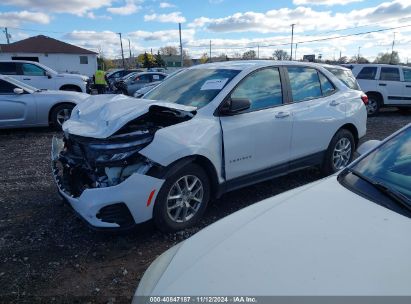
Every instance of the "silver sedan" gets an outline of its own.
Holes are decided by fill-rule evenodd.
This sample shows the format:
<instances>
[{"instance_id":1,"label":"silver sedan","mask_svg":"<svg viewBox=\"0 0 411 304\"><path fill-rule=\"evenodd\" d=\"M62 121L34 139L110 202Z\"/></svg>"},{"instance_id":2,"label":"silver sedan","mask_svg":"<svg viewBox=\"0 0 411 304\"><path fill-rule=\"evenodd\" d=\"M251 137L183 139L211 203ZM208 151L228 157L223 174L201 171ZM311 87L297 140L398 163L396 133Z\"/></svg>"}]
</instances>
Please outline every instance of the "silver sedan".
<instances>
[{"instance_id":1,"label":"silver sedan","mask_svg":"<svg viewBox=\"0 0 411 304\"><path fill-rule=\"evenodd\" d=\"M64 121L69 119L71 112L75 105L89 97L90 95L83 93L63 91L43 90L37 89L5 75L0 75L0 129L9 128L29 127L42 126L47 126L51 125L60 128Z\"/></svg>"}]
</instances>

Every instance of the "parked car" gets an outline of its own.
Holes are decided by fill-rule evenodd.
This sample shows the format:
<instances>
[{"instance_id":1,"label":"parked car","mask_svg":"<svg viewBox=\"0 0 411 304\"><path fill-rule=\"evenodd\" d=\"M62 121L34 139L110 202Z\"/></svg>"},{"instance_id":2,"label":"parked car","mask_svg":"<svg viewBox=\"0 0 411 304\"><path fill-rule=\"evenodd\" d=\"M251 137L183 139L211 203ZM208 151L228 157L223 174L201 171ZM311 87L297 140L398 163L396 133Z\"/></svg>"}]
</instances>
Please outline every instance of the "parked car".
<instances>
[{"instance_id":1,"label":"parked car","mask_svg":"<svg viewBox=\"0 0 411 304\"><path fill-rule=\"evenodd\" d=\"M345 65L351 68L359 83L361 88L366 94L368 96L369 102L367 106L368 115L377 115L381 107L396 107L404 111L411 110L411 68L397 65L379 64L352 64L348 65Z\"/></svg>"},{"instance_id":2,"label":"parked car","mask_svg":"<svg viewBox=\"0 0 411 304\"><path fill-rule=\"evenodd\" d=\"M143 72L143 70L133 69L117 69L106 73L106 77L110 88L115 88L114 85L115 82L119 80L125 76L129 75L131 73L139 72Z\"/></svg>"},{"instance_id":3,"label":"parked car","mask_svg":"<svg viewBox=\"0 0 411 304\"><path fill-rule=\"evenodd\" d=\"M53 140L53 170L59 192L92 227L125 229L153 218L158 228L164 231L175 231L194 225L202 216L210 199L220 197L223 193L311 166L319 166L325 175L341 169L351 161L358 141L366 132L366 111L361 91L350 89L326 69L316 64L259 60L255 61L225 62L194 66L166 80L139 100L122 95L112 96L93 96L75 108L71 117L63 126L65 138Z\"/></svg>"},{"instance_id":4,"label":"parked car","mask_svg":"<svg viewBox=\"0 0 411 304\"><path fill-rule=\"evenodd\" d=\"M28 85L8 76L0 75L0 128L31 127L52 125L61 128L61 126L70 116L71 112L75 105L87 99L90 95L84 93L60 91L40 90Z\"/></svg>"},{"instance_id":5,"label":"parked car","mask_svg":"<svg viewBox=\"0 0 411 304\"><path fill-rule=\"evenodd\" d=\"M408 254L411 250L411 244L407 240L411 226L411 123L381 143L369 142L360 147L359 151L368 151L341 172L330 177L272 197L241 210L209 226L188 239L169 249L154 261L145 273L136 292L133 303L137 303L141 296L205 296L226 295L247 296L407 296L411 295L411 264Z\"/></svg>"},{"instance_id":6,"label":"parked car","mask_svg":"<svg viewBox=\"0 0 411 304\"><path fill-rule=\"evenodd\" d=\"M158 85L165 79L172 77L177 74L183 71L185 69L179 69L169 74L161 81L151 82L153 83L148 84L142 88L136 91L133 96L136 98L142 98L144 95L145 94Z\"/></svg>"},{"instance_id":7,"label":"parked car","mask_svg":"<svg viewBox=\"0 0 411 304\"><path fill-rule=\"evenodd\" d=\"M167 74L159 72L145 72L133 74L129 77L121 81L117 85L117 89L121 91L125 95L133 96L136 91L142 88L155 82L161 81L166 78Z\"/></svg>"},{"instance_id":8,"label":"parked car","mask_svg":"<svg viewBox=\"0 0 411 304\"><path fill-rule=\"evenodd\" d=\"M38 89L62 90L88 93L90 92L91 80L86 76L77 74L59 73L48 67L36 62L20 60L0 60L0 74L7 75L29 85Z\"/></svg>"}]
</instances>

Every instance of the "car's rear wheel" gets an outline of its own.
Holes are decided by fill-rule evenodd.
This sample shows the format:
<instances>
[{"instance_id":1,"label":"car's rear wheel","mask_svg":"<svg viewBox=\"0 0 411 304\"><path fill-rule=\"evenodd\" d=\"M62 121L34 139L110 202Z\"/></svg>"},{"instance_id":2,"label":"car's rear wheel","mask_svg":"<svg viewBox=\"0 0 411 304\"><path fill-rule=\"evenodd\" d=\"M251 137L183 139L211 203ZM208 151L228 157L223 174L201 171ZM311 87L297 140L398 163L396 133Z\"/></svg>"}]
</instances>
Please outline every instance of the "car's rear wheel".
<instances>
[{"instance_id":1,"label":"car's rear wheel","mask_svg":"<svg viewBox=\"0 0 411 304\"><path fill-rule=\"evenodd\" d=\"M208 203L210 195L210 185L208 177L203 169L199 166L195 164L190 164L179 170L171 176L167 178L160 191L156 199L153 215L155 223L159 230L166 232L172 232L184 229L194 225L202 216Z\"/></svg>"},{"instance_id":2,"label":"car's rear wheel","mask_svg":"<svg viewBox=\"0 0 411 304\"><path fill-rule=\"evenodd\" d=\"M74 105L70 104L61 104L53 109L50 116L51 124L55 127L61 129L63 123L69 119L72 111L74 107Z\"/></svg>"},{"instance_id":3,"label":"car's rear wheel","mask_svg":"<svg viewBox=\"0 0 411 304\"><path fill-rule=\"evenodd\" d=\"M378 114L381 107L381 102L380 98L377 95L371 94L368 95L368 103L366 107L368 116L374 116Z\"/></svg>"},{"instance_id":4,"label":"car's rear wheel","mask_svg":"<svg viewBox=\"0 0 411 304\"><path fill-rule=\"evenodd\" d=\"M352 160L354 155L355 147L355 142L353 134L349 130L345 129L340 129L333 137L326 152L325 159L323 164L322 169L323 174L327 175L332 174L342 169L349 164Z\"/></svg>"}]
</instances>

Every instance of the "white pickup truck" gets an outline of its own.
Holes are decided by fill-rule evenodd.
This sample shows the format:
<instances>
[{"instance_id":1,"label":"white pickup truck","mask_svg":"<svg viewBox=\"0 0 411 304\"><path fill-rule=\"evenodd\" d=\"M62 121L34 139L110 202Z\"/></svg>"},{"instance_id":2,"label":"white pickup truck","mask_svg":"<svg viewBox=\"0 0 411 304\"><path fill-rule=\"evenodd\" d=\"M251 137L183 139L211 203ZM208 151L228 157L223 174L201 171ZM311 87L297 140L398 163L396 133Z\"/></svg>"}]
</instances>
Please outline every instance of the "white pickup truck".
<instances>
[{"instance_id":1,"label":"white pickup truck","mask_svg":"<svg viewBox=\"0 0 411 304\"><path fill-rule=\"evenodd\" d=\"M74 91L88 93L91 82L89 78L84 75L63 73L59 73L48 67L37 62L18 60L0 61L0 74L7 75L31 86L40 89Z\"/></svg>"}]
</instances>

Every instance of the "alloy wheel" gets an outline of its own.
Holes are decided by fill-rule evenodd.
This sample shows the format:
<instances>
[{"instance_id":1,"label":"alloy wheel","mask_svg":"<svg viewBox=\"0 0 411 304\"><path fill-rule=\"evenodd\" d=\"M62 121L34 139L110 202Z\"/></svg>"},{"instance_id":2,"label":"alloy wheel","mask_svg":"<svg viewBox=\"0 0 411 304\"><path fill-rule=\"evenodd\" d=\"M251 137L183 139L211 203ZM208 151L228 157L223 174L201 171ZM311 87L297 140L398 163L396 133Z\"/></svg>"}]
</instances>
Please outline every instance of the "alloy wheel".
<instances>
[{"instance_id":1,"label":"alloy wheel","mask_svg":"<svg viewBox=\"0 0 411 304\"><path fill-rule=\"evenodd\" d=\"M339 140L335 146L333 153L333 164L336 170L339 170L345 167L349 162L351 158L352 149L352 145L350 140L348 138L344 137Z\"/></svg>"},{"instance_id":2,"label":"alloy wheel","mask_svg":"<svg viewBox=\"0 0 411 304\"><path fill-rule=\"evenodd\" d=\"M185 175L176 181L172 187L171 187L167 197L167 213L171 220L178 223L186 222L193 218L200 208L200 207L203 202L204 192L204 188L202 183L200 179L193 175Z\"/></svg>"},{"instance_id":3,"label":"alloy wheel","mask_svg":"<svg viewBox=\"0 0 411 304\"><path fill-rule=\"evenodd\" d=\"M366 105L368 115L372 115L376 113L378 110L378 104L377 100L370 98L368 101L367 107Z\"/></svg>"},{"instance_id":4,"label":"alloy wheel","mask_svg":"<svg viewBox=\"0 0 411 304\"><path fill-rule=\"evenodd\" d=\"M61 109L61 110L57 112L56 118L57 122L61 127L63 123L69 119L71 114L71 110L66 108L65 109Z\"/></svg>"}]
</instances>

